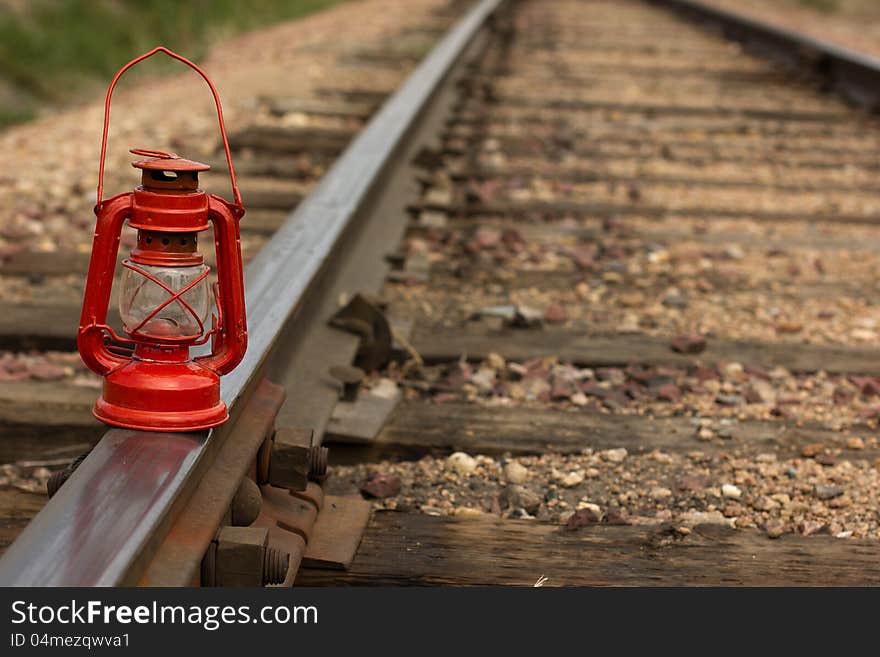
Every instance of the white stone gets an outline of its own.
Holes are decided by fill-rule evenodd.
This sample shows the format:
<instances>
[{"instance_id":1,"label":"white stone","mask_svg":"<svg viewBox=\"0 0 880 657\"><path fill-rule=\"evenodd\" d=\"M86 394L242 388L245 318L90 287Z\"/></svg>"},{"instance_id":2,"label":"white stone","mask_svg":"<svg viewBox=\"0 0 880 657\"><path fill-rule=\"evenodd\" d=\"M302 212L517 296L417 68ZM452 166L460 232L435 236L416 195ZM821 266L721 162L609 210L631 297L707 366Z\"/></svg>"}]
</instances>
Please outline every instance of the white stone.
<instances>
[{"instance_id":1,"label":"white stone","mask_svg":"<svg viewBox=\"0 0 880 657\"><path fill-rule=\"evenodd\" d=\"M602 451L601 454L602 458L608 461L615 463L620 463L627 457L628 453L625 448L617 448Z\"/></svg>"},{"instance_id":2,"label":"white stone","mask_svg":"<svg viewBox=\"0 0 880 657\"><path fill-rule=\"evenodd\" d=\"M732 484L723 484L721 488L722 496L729 498L738 499L742 496L742 491L736 486Z\"/></svg>"},{"instance_id":3,"label":"white stone","mask_svg":"<svg viewBox=\"0 0 880 657\"><path fill-rule=\"evenodd\" d=\"M399 387L394 381L388 378L381 378L376 385L372 387L369 391L374 396L386 399L394 399L399 396Z\"/></svg>"},{"instance_id":4,"label":"white stone","mask_svg":"<svg viewBox=\"0 0 880 657\"><path fill-rule=\"evenodd\" d=\"M471 378L471 382L479 389L484 392L489 391L494 387L495 383L496 374L495 370L490 367L482 367L477 370Z\"/></svg>"},{"instance_id":5,"label":"white stone","mask_svg":"<svg viewBox=\"0 0 880 657\"><path fill-rule=\"evenodd\" d=\"M503 357L496 353L493 352L488 354L486 363L487 362L488 366L495 370L503 370L506 364Z\"/></svg>"},{"instance_id":6,"label":"white stone","mask_svg":"<svg viewBox=\"0 0 880 657\"><path fill-rule=\"evenodd\" d=\"M665 464L669 464L673 462L673 457L668 454L658 450L654 450L650 455L656 462Z\"/></svg>"},{"instance_id":7,"label":"white stone","mask_svg":"<svg viewBox=\"0 0 880 657\"><path fill-rule=\"evenodd\" d=\"M694 526L702 524L706 524L725 525L730 527L734 527L735 520L732 518L725 518L722 513L716 510L708 512L696 511L691 511L686 513L681 516L681 521L688 526Z\"/></svg>"},{"instance_id":8,"label":"white stone","mask_svg":"<svg viewBox=\"0 0 880 657\"><path fill-rule=\"evenodd\" d=\"M588 509L595 513L598 518L602 518L603 514L600 507L597 504L582 500L576 506L577 510Z\"/></svg>"},{"instance_id":9,"label":"white stone","mask_svg":"<svg viewBox=\"0 0 880 657\"><path fill-rule=\"evenodd\" d=\"M562 477L560 481L561 485L568 488L576 486L580 484L584 481L584 472L579 470L568 473Z\"/></svg>"},{"instance_id":10,"label":"white stone","mask_svg":"<svg viewBox=\"0 0 880 657\"><path fill-rule=\"evenodd\" d=\"M648 258L649 262L653 264L661 264L669 262L670 258L670 252L664 249L659 249L649 253Z\"/></svg>"},{"instance_id":11,"label":"white stone","mask_svg":"<svg viewBox=\"0 0 880 657\"><path fill-rule=\"evenodd\" d=\"M504 477L507 482L515 484L523 484L529 479L529 471L526 467L515 461L510 461L505 464L503 471Z\"/></svg>"},{"instance_id":12,"label":"white stone","mask_svg":"<svg viewBox=\"0 0 880 657\"><path fill-rule=\"evenodd\" d=\"M477 468L477 460L463 452L455 452L448 457L446 463L446 467L460 474L470 474Z\"/></svg>"},{"instance_id":13,"label":"white stone","mask_svg":"<svg viewBox=\"0 0 880 657\"><path fill-rule=\"evenodd\" d=\"M623 315L623 318L616 328L618 332L625 333L637 333L641 330L639 324L639 317L636 313L628 312Z\"/></svg>"},{"instance_id":14,"label":"white stone","mask_svg":"<svg viewBox=\"0 0 880 657\"><path fill-rule=\"evenodd\" d=\"M724 251L725 255L730 259L739 260L743 259L745 255L743 249L739 245L735 244L731 244L726 247Z\"/></svg>"},{"instance_id":15,"label":"white stone","mask_svg":"<svg viewBox=\"0 0 880 657\"><path fill-rule=\"evenodd\" d=\"M576 371L574 378L577 380L591 380L595 379L595 374L593 370L589 368L584 368Z\"/></svg>"},{"instance_id":16,"label":"white stone","mask_svg":"<svg viewBox=\"0 0 880 657\"><path fill-rule=\"evenodd\" d=\"M744 377L744 368L739 362L729 362L724 368L724 374L726 378L736 382L741 381Z\"/></svg>"}]
</instances>

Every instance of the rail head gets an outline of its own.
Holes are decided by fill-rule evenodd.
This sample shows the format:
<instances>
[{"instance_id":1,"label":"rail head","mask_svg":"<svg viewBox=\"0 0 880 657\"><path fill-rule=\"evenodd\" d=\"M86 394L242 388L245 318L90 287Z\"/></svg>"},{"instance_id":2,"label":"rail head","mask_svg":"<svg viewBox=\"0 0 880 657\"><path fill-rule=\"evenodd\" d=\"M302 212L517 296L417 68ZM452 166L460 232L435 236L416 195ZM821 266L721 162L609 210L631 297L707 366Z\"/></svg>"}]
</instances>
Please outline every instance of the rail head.
<instances>
[{"instance_id":1,"label":"rail head","mask_svg":"<svg viewBox=\"0 0 880 657\"><path fill-rule=\"evenodd\" d=\"M224 440L234 440L234 419L259 381L264 364L282 330L320 276L328 256L351 223L436 90L503 0L481 0L454 26L365 127L310 194L306 197L245 270L246 298L249 328L249 351L239 367L221 381L221 396L233 415L229 423L212 431L186 434L162 434L110 429L61 489L36 516L0 560L0 586L116 586L136 583L173 521L212 462Z\"/></svg>"}]
</instances>

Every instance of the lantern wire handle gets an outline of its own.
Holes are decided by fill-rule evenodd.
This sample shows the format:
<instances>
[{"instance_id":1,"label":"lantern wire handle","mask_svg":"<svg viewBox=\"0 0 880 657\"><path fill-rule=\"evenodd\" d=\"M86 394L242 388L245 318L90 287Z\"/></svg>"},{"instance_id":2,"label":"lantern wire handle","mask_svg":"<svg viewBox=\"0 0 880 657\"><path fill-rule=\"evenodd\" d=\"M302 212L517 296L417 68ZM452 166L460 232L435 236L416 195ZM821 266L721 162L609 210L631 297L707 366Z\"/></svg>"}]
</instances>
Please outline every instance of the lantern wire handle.
<instances>
[{"instance_id":1,"label":"lantern wire handle","mask_svg":"<svg viewBox=\"0 0 880 657\"><path fill-rule=\"evenodd\" d=\"M243 207L241 196L236 181L219 94L214 85L203 69L191 61L163 46L159 46L132 60L118 71L111 82L105 100L103 130L98 183L97 190L97 209L103 204L103 190L105 159L107 146L111 99L115 86L124 73L134 65L160 52L187 65L200 74L209 87L214 99L232 187L235 203L239 208Z\"/></svg>"}]
</instances>

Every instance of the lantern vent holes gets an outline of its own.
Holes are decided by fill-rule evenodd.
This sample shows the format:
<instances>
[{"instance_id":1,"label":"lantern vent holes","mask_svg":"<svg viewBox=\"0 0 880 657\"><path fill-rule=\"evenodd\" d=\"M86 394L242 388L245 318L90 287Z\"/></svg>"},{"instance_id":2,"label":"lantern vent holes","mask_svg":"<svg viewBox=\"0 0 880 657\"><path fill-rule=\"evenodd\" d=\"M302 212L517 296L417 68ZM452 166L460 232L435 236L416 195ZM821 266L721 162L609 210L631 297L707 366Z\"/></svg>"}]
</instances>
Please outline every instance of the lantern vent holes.
<instances>
[{"instance_id":1,"label":"lantern vent holes","mask_svg":"<svg viewBox=\"0 0 880 657\"><path fill-rule=\"evenodd\" d=\"M189 238L185 237L181 237L177 241L179 245L185 247L191 244L196 245L197 239L193 238L191 243ZM144 242L148 245L152 244L154 239L152 235L147 234L144 238ZM170 243L170 238L163 238L161 243L165 246L168 246Z\"/></svg>"},{"instance_id":2,"label":"lantern vent holes","mask_svg":"<svg viewBox=\"0 0 880 657\"><path fill-rule=\"evenodd\" d=\"M165 191L172 190L193 191L198 188L198 173L193 171L177 171L169 169L149 169L143 171L142 182L145 188L152 189L160 189Z\"/></svg>"},{"instance_id":3,"label":"lantern vent holes","mask_svg":"<svg viewBox=\"0 0 880 657\"><path fill-rule=\"evenodd\" d=\"M139 230L137 245L131 252L131 256L134 262L147 265L168 266L188 266L199 265L203 263L203 256L198 251L198 238L197 233L181 233L177 234L154 231Z\"/></svg>"}]
</instances>

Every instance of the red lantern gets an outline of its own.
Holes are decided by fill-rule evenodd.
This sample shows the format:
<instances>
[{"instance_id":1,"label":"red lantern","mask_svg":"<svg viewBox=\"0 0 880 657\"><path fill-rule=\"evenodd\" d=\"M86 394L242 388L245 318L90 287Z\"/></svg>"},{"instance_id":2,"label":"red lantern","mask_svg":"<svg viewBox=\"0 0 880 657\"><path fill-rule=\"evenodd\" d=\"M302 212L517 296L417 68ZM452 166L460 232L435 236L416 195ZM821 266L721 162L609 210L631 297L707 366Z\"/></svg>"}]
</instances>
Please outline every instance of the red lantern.
<instances>
[{"instance_id":1,"label":"red lantern","mask_svg":"<svg viewBox=\"0 0 880 657\"><path fill-rule=\"evenodd\" d=\"M219 97L207 75L192 62L160 46L128 63L116 75L107 91L96 207L97 222L78 336L78 348L85 365L104 378L103 391L93 410L96 417L107 424L135 429L158 431L195 431L224 423L229 415L220 397L220 376L232 370L244 356L247 339L239 224L244 211L236 184ZM214 97L235 199L234 204L198 189L198 174L211 167L167 153L136 148L130 152L143 157L132 164L142 171L142 184L133 191L103 200L103 180L111 97L118 79L133 65L160 51L192 67L205 79ZM126 338L120 337L106 322L122 229L125 221L138 231L137 245L123 262L119 307ZM209 287L209 270L197 248L199 234L213 225L218 280ZM211 354L191 358L190 349L211 341ZM211 303L210 287L217 312L208 320Z\"/></svg>"}]
</instances>

